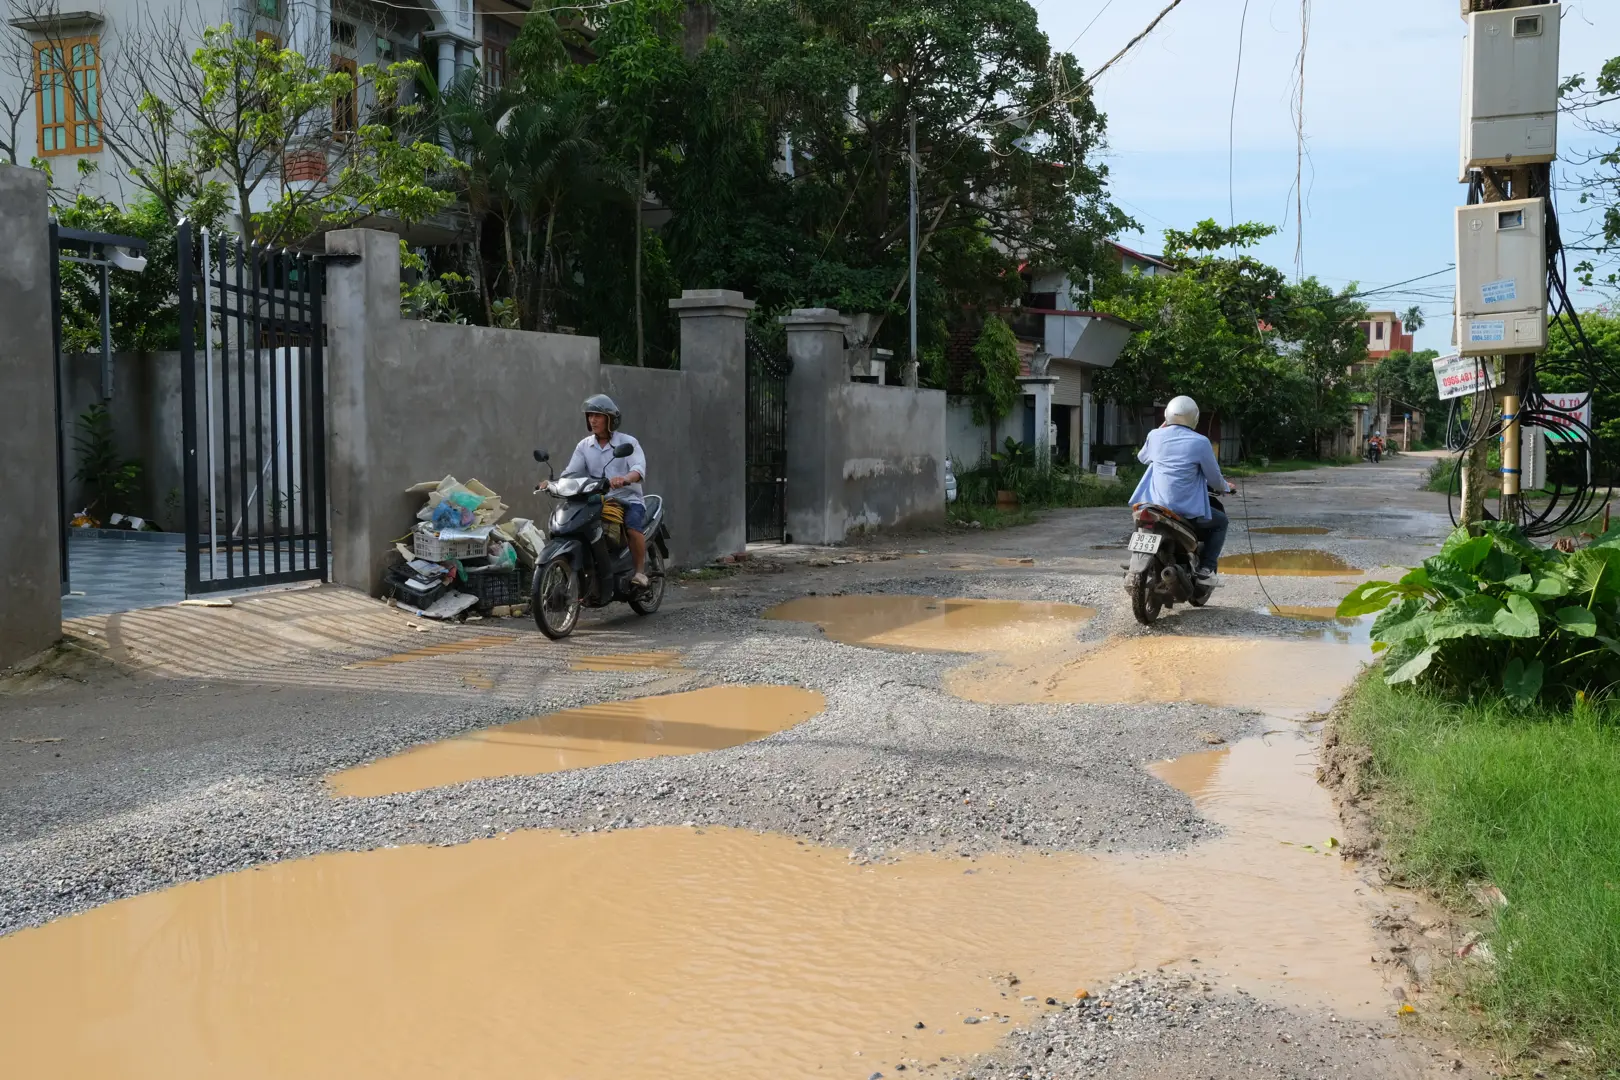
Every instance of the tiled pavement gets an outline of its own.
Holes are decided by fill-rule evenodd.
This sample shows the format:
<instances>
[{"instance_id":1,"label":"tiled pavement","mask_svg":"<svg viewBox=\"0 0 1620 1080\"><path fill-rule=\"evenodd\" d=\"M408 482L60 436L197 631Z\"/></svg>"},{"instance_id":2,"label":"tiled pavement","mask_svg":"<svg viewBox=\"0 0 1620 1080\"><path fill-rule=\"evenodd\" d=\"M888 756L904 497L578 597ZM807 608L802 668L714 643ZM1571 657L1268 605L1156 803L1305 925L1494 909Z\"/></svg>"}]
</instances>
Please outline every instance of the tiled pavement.
<instances>
[{"instance_id":1,"label":"tiled pavement","mask_svg":"<svg viewBox=\"0 0 1620 1080\"><path fill-rule=\"evenodd\" d=\"M69 559L71 594L61 598L64 620L176 604L185 599L185 571L184 536L164 533L131 534L129 538L70 532ZM227 577L226 557L223 552L215 557L215 571L218 577ZM235 555L234 573L243 574L242 555ZM252 553L252 569L257 567L257 551Z\"/></svg>"}]
</instances>

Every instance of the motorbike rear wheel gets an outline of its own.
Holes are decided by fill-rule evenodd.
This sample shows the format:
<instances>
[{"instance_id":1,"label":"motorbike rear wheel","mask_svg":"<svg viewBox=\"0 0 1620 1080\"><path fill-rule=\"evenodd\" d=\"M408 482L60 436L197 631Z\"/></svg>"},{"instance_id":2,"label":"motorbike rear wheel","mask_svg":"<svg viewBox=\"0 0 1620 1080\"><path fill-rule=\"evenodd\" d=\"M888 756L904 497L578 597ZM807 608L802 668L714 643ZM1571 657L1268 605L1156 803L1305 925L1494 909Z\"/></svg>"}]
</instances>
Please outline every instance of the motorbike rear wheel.
<instances>
[{"instance_id":1,"label":"motorbike rear wheel","mask_svg":"<svg viewBox=\"0 0 1620 1080\"><path fill-rule=\"evenodd\" d=\"M1159 615L1161 608L1161 601L1155 591L1157 576L1155 569L1151 567L1135 574L1130 589L1133 613L1138 622L1145 626L1153 623Z\"/></svg>"},{"instance_id":2,"label":"motorbike rear wheel","mask_svg":"<svg viewBox=\"0 0 1620 1080\"><path fill-rule=\"evenodd\" d=\"M576 627L581 607L580 585L578 577L567 560L561 557L552 559L543 565L537 574L531 605L538 628L550 639L559 640L570 635Z\"/></svg>"},{"instance_id":3,"label":"motorbike rear wheel","mask_svg":"<svg viewBox=\"0 0 1620 1080\"><path fill-rule=\"evenodd\" d=\"M649 545L646 557L646 570L650 584L629 601L631 608L640 615L650 615L657 611L663 598L666 583L662 559L655 546Z\"/></svg>"}]
</instances>

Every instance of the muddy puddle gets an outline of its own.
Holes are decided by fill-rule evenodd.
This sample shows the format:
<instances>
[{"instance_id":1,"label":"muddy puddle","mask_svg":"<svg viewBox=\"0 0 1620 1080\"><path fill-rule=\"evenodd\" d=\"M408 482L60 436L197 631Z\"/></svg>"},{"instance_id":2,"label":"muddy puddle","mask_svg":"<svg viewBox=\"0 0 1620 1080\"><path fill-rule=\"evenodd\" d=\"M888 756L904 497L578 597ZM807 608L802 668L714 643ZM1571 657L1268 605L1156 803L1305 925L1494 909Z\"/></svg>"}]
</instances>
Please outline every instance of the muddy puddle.
<instances>
[{"instance_id":1,"label":"muddy puddle","mask_svg":"<svg viewBox=\"0 0 1620 1080\"><path fill-rule=\"evenodd\" d=\"M1219 572L1223 574L1257 574L1265 576L1332 577L1350 575L1360 575L1363 571L1331 553L1313 549L1287 549L1281 550L1225 555L1219 560Z\"/></svg>"},{"instance_id":2,"label":"muddy puddle","mask_svg":"<svg viewBox=\"0 0 1620 1080\"><path fill-rule=\"evenodd\" d=\"M1315 526L1269 526L1250 529L1251 533L1273 535L1327 535L1332 531L1328 528Z\"/></svg>"},{"instance_id":3,"label":"muddy puddle","mask_svg":"<svg viewBox=\"0 0 1620 1080\"><path fill-rule=\"evenodd\" d=\"M677 669L682 667L680 662L682 654L679 650L654 650L648 651L580 656L571 665L572 670L612 672L654 669Z\"/></svg>"},{"instance_id":4,"label":"muddy puddle","mask_svg":"<svg viewBox=\"0 0 1620 1080\"><path fill-rule=\"evenodd\" d=\"M336 795L373 796L421 790L494 777L541 774L634 759L701 752L735 746L793 726L823 711L825 700L820 693L792 686L722 686L681 693L609 702L543 715L429 744L334 774L328 781Z\"/></svg>"},{"instance_id":5,"label":"muddy puddle","mask_svg":"<svg viewBox=\"0 0 1620 1080\"><path fill-rule=\"evenodd\" d=\"M1369 650L1321 640L1158 635L1113 638L1091 647L1028 658L1007 656L965 666L946 674L948 692L967 700L991 704L1062 703L1121 704L1193 702L1209 705L1252 708L1282 718L1298 718L1328 709L1371 654Z\"/></svg>"},{"instance_id":6,"label":"muddy puddle","mask_svg":"<svg viewBox=\"0 0 1620 1080\"><path fill-rule=\"evenodd\" d=\"M1301 635L1312 640L1334 641L1343 644L1368 644L1371 640L1372 616L1347 618L1338 616L1336 607L1317 606L1278 605L1256 608L1258 614L1305 622L1313 625L1302 630Z\"/></svg>"},{"instance_id":7,"label":"muddy puddle","mask_svg":"<svg viewBox=\"0 0 1620 1080\"><path fill-rule=\"evenodd\" d=\"M769 619L816 623L830 639L853 645L912 651L959 652L998 652L1057 643L1071 638L1076 630L1095 616L1095 608L1058 603L932 597L889 594L860 594L856 595L803 597L769 608L763 615Z\"/></svg>"},{"instance_id":8,"label":"muddy puddle","mask_svg":"<svg viewBox=\"0 0 1620 1080\"><path fill-rule=\"evenodd\" d=\"M1355 870L1326 854L1336 817L1312 776L1312 743L1275 735L1155 767L1228 831L1190 852L1166 855L912 856L890 865L860 866L839 852L776 836L724 829L653 828L580 835L535 830L448 847L409 846L286 861L136 897L0 939L0 1043L15 1075L69 1077L580 1077L673 1080L734 1076L956 1075L959 1058L990 1049L1017 1023L1126 969L1177 964L1272 998L1371 1019L1389 1010Z\"/></svg>"}]
</instances>

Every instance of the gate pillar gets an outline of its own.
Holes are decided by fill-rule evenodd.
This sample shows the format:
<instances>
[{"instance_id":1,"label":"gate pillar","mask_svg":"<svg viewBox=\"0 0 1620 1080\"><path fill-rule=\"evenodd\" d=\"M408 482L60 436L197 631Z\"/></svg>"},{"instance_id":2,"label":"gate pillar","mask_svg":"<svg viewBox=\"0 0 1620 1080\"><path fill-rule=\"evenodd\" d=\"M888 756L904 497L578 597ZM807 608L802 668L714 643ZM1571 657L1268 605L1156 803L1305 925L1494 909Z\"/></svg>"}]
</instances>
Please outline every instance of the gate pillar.
<instances>
[{"instance_id":1,"label":"gate pillar","mask_svg":"<svg viewBox=\"0 0 1620 1080\"><path fill-rule=\"evenodd\" d=\"M746 329L748 314L756 305L734 290L685 290L680 298L667 302L680 318L680 366L683 373L690 436L691 460L664 464L663 468L678 468L688 472L692 522L674 524L688 539L683 561L698 566L722 556L746 550L746 512L744 478L746 474Z\"/></svg>"},{"instance_id":2,"label":"gate pillar","mask_svg":"<svg viewBox=\"0 0 1620 1080\"><path fill-rule=\"evenodd\" d=\"M785 327L792 369L787 388L787 533L795 543L813 544L839 543L845 538L843 525L832 522L829 512L835 485L842 484L843 445L837 410L841 387L850 381L845 352L845 328L849 321L833 308L796 309L780 320Z\"/></svg>"}]
</instances>

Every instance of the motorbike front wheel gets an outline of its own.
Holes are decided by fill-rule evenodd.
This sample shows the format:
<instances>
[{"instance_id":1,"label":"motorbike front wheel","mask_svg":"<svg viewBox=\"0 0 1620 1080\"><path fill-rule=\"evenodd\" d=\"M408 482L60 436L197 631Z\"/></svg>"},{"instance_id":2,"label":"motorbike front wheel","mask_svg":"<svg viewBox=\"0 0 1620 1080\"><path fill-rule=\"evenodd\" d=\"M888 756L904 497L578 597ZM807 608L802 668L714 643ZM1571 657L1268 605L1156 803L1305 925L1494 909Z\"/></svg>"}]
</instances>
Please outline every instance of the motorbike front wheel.
<instances>
[{"instance_id":1,"label":"motorbike front wheel","mask_svg":"<svg viewBox=\"0 0 1620 1080\"><path fill-rule=\"evenodd\" d=\"M1138 622L1145 626L1153 623L1160 613L1161 602L1155 591L1157 576L1155 568L1151 567L1135 574L1130 589L1133 612Z\"/></svg>"},{"instance_id":2,"label":"motorbike front wheel","mask_svg":"<svg viewBox=\"0 0 1620 1080\"><path fill-rule=\"evenodd\" d=\"M554 641L571 635L577 623L581 606L579 579L573 568L565 558L558 557L546 562L538 572L532 600L532 608L539 630Z\"/></svg>"}]
</instances>

